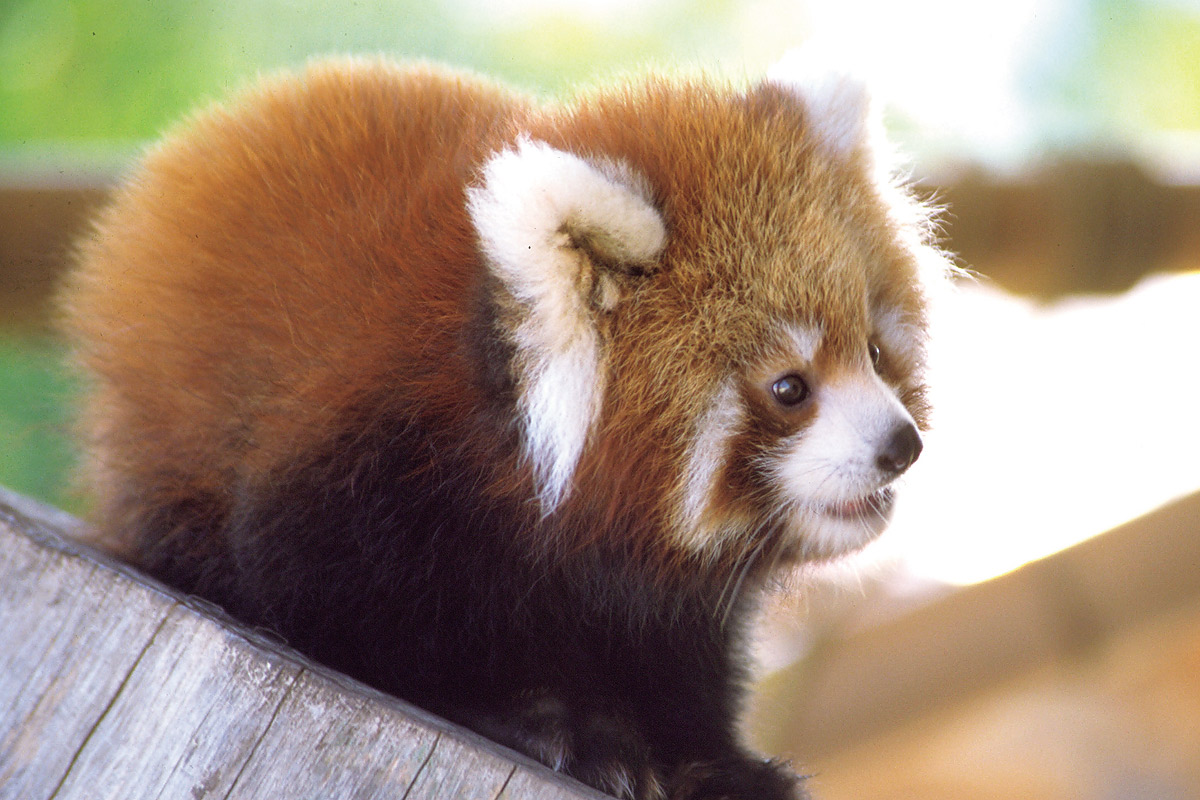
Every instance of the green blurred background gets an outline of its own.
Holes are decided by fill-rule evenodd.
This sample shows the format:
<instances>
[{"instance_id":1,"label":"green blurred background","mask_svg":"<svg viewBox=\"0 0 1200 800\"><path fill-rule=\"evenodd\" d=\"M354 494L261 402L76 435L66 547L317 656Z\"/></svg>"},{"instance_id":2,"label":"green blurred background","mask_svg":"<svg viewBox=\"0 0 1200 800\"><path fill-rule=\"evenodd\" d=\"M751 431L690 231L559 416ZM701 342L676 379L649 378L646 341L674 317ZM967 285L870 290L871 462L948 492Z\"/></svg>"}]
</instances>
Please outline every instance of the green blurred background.
<instances>
[{"instance_id":1,"label":"green blurred background","mask_svg":"<svg viewBox=\"0 0 1200 800\"><path fill-rule=\"evenodd\" d=\"M262 0L237 3L165 0L0 0L0 184L48 180L80 168L118 174L146 143L196 105L222 97L261 72L292 66L326 53L384 53L400 58L434 59L486 72L549 98L622 72L647 66L696 68L737 81L750 80L791 48L813 38L830 40L883 86L891 131L916 161L918 176L952 162L982 163L1003 171L1070 152L1130 153L1184 175L1196 165L1196 132L1200 127L1200 3L1181 0L1014 0L989 4L923 0L912 3L636 0L582 2L450 0L438 3ZM65 487L71 455L68 418L72 384L60 362L60 348L42 328L0 318L0 483L76 511L81 506Z\"/></svg>"},{"instance_id":2,"label":"green blurred background","mask_svg":"<svg viewBox=\"0 0 1200 800\"><path fill-rule=\"evenodd\" d=\"M787 50L813 37L835 41L855 62L882 58L881 73L910 77L913 65L926 67L921 91L949 108L963 103L970 86L994 96L997 73L1015 88L1015 97L992 97L994 103L1016 103L1003 111L1024 118L1035 145L1111 144L1150 130L1200 129L1200 4L1195 0L1018 0L995 2L828 0L640 0L375 2L304 0L250 0L240 3L180 0L7 0L0 4L0 146L41 148L50 143L125 147L153 136L197 103L222 96L261 71L300 64L315 55L352 52L435 59L496 75L531 90L550 94L618 72L650 65L690 65L736 77L755 76Z\"/></svg>"}]
</instances>

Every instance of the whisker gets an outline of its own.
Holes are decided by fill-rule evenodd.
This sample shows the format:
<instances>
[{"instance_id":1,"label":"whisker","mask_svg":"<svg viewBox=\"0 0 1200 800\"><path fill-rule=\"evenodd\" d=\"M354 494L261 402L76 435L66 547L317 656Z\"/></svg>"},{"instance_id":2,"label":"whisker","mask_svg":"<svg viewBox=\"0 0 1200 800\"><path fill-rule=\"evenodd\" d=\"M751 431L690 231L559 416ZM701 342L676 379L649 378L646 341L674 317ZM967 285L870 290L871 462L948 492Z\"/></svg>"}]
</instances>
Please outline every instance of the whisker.
<instances>
[{"instance_id":1,"label":"whisker","mask_svg":"<svg viewBox=\"0 0 1200 800\"><path fill-rule=\"evenodd\" d=\"M718 608L723 607L720 623L722 630L727 625L729 617L738 599L741 587L767 541L767 537L761 537L758 543L750 553L741 569L735 571L726 582L719 599ZM730 581L736 574L736 580L732 584L732 589L730 589Z\"/></svg>"}]
</instances>

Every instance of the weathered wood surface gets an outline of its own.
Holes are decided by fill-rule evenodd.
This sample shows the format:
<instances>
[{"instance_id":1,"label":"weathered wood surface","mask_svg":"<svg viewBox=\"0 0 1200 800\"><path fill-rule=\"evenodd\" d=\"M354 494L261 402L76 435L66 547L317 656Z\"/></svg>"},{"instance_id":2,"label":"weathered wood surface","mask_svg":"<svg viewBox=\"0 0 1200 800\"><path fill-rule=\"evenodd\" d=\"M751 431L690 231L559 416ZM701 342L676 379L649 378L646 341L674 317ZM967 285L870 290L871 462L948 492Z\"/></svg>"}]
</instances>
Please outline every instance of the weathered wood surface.
<instances>
[{"instance_id":1,"label":"weathered wood surface","mask_svg":"<svg viewBox=\"0 0 1200 800\"><path fill-rule=\"evenodd\" d=\"M521 798L565 800L603 796L484 739L315 664L255 632L244 629L198 600L183 597L61 536L63 530L78 524L69 516L0 490L0 800L271 798L293 800L473 798Z\"/></svg>"}]
</instances>

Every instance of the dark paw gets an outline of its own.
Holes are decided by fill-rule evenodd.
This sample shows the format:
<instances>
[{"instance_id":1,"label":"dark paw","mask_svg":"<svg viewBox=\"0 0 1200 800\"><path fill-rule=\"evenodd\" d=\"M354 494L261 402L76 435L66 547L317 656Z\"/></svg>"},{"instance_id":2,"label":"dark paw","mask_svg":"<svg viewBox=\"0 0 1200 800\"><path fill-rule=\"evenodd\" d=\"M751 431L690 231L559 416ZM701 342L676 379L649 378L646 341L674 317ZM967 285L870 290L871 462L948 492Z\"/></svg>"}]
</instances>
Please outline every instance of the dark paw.
<instances>
[{"instance_id":1,"label":"dark paw","mask_svg":"<svg viewBox=\"0 0 1200 800\"><path fill-rule=\"evenodd\" d=\"M666 792L651 764L649 745L632 728L624 718L611 713L594 711L579 721L572 756L565 771L585 783L623 800L666 800Z\"/></svg>"},{"instance_id":2,"label":"dark paw","mask_svg":"<svg viewBox=\"0 0 1200 800\"><path fill-rule=\"evenodd\" d=\"M732 758L717 761L695 762L683 765L676 771L670 783L668 795L672 800L808 800L809 796L803 787L802 780L788 766L776 761Z\"/></svg>"},{"instance_id":3,"label":"dark paw","mask_svg":"<svg viewBox=\"0 0 1200 800\"><path fill-rule=\"evenodd\" d=\"M593 707L572 707L548 690L521 694L505 712L481 714L458 714L458 719L488 737L522 752L554 769L565 773L593 787L623 800L666 800L667 796L659 776L651 764L649 745L625 716L613 710Z\"/></svg>"}]
</instances>

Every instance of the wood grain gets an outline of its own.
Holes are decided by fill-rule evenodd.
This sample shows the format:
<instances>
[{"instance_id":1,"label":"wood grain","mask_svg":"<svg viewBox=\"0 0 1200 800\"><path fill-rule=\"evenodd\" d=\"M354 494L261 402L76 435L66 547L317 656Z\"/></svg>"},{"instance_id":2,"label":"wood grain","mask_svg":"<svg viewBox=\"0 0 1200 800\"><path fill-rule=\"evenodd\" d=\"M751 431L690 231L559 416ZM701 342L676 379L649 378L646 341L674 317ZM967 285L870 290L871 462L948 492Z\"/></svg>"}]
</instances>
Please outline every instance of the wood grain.
<instances>
[{"instance_id":1,"label":"wood grain","mask_svg":"<svg viewBox=\"0 0 1200 800\"><path fill-rule=\"evenodd\" d=\"M241 627L205 603L184 597L61 535L79 524L68 516L0 489L0 800L70 800L100 798L127 800L205 799L428 800L435 798L566 800L603 796L502 747L315 664L262 635Z\"/></svg>"}]
</instances>

